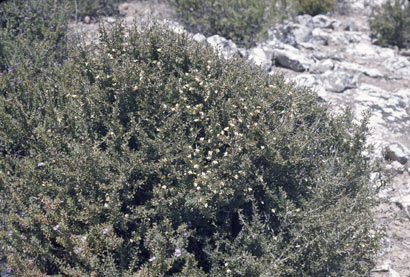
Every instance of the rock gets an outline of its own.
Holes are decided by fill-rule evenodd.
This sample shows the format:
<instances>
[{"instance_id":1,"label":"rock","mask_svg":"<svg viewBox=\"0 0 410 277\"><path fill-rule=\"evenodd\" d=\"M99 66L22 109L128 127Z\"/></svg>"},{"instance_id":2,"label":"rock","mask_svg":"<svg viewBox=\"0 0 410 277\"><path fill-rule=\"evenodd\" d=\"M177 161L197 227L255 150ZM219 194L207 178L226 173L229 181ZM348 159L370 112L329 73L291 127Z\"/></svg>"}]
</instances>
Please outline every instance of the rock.
<instances>
[{"instance_id":1,"label":"rock","mask_svg":"<svg viewBox=\"0 0 410 277\"><path fill-rule=\"evenodd\" d=\"M321 60L329 58L329 54L325 52L319 51L313 53L313 57L319 60Z\"/></svg>"},{"instance_id":2,"label":"rock","mask_svg":"<svg viewBox=\"0 0 410 277\"><path fill-rule=\"evenodd\" d=\"M326 29L316 28L312 30L312 37L311 42L314 43L324 45L328 45L331 38L330 30Z\"/></svg>"},{"instance_id":3,"label":"rock","mask_svg":"<svg viewBox=\"0 0 410 277\"><path fill-rule=\"evenodd\" d=\"M328 40L328 44L331 45L337 45L344 46L348 44L349 44L349 42L346 38L346 33L348 32L338 31L333 31L330 36Z\"/></svg>"},{"instance_id":4,"label":"rock","mask_svg":"<svg viewBox=\"0 0 410 277\"><path fill-rule=\"evenodd\" d=\"M295 82L296 85L300 87L305 87L314 88L318 86L320 82L312 75L310 74L301 74L291 79L291 81Z\"/></svg>"},{"instance_id":5,"label":"rock","mask_svg":"<svg viewBox=\"0 0 410 277\"><path fill-rule=\"evenodd\" d=\"M346 31L355 32L359 31L359 29L355 21L351 20L347 21L344 25L344 30Z\"/></svg>"},{"instance_id":6,"label":"rock","mask_svg":"<svg viewBox=\"0 0 410 277\"><path fill-rule=\"evenodd\" d=\"M311 38L312 34L311 29L303 25L299 24L287 24L289 25L285 25L282 31L285 37L285 42L292 45L296 46L298 44L304 43L309 41Z\"/></svg>"},{"instance_id":7,"label":"rock","mask_svg":"<svg viewBox=\"0 0 410 277\"><path fill-rule=\"evenodd\" d=\"M409 220L410 218L409 208L410 204L410 195L408 194L406 195L405 195L394 197L393 197L389 200L394 203L402 209L405 213Z\"/></svg>"},{"instance_id":8,"label":"rock","mask_svg":"<svg viewBox=\"0 0 410 277\"><path fill-rule=\"evenodd\" d=\"M348 89L356 88L358 85L358 78L359 76L357 74L355 75L344 72L343 72L328 71L321 75L321 78L324 85L324 88L328 91L339 93L341 93Z\"/></svg>"},{"instance_id":9,"label":"rock","mask_svg":"<svg viewBox=\"0 0 410 277\"><path fill-rule=\"evenodd\" d=\"M333 53L330 55L328 56L333 60L340 61L345 60L345 56L344 54L340 52L335 52L337 53Z\"/></svg>"},{"instance_id":10,"label":"rock","mask_svg":"<svg viewBox=\"0 0 410 277\"><path fill-rule=\"evenodd\" d=\"M238 52L241 57L245 57L247 56L247 52L246 48L238 47Z\"/></svg>"},{"instance_id":11,"label":"rock","mask_svg":"<svg viewBox=\"0 0 410 277\"><path fill-rule=\"evenodd\" d=\"M303 54L297 49L289 45L285 45L284 49L273 49L273 53L276 64L277 65L293 70L299 72L307 71L314 62Z\"/></svg>"},{"instance_id":12,"label":"rock","mask_svg":"<svg viewBox=\"0 0 410 277\"><path fill-rule=\"evenodd\" d=\"M389 275L387 276L392 277L400 277L400 274L391 268L389 270Z\"/></svg>"},{"instance_id":13,"label":"rock","mask_svg":"<svg viewBox=\"0 0 410 277\"><path fill-rule=\"evenodd\" d=\"M410 57L410 49L401 49L399 52L399 54L403 56Z\"/></svg>"},{"instance_id":14,"label":"rock","mask_svg":"<svg viewBox=\"0 0 410 277\"><path fill-rule=\"evenodd\" d=\"M350 43L360 43L362 40L362 34L359 32L347 31L349 32L343 32L344 37L347 42Z\"/></svg>"},{"instance_id":15,"label":"rock","mask_svg":"<svg viewBox=\"0 0 410 277\"><path fill-rule=\"evenodd\" d=\"M313 28L313 20L311 15L305 14L304 15L300 15L296 17L295 21L298 23L307 27Z\"/></svg>"},{"instance_id":16,"label":"rock","mask_svg":"<svg viewBox=\"0 0 410 277\"><path fill-rule=\"evenodd\" d=\"M332 20L328 17L324 15L317 15L312 18L313 26L315 28L327 28L334 29L334 25L337 21L336 20Z\"/></svg>"},{"instance_id":17,"label":"rock","mask_svg":"<svg viewBox=\"0 0 410 277\"><path fill-rule=\"evenodd\" d=\"M370 271L375 272L388 272L391 267L391 261L389 260L384 260L383 263L382 263L378 265Z\"/></svg>"},{"instance_id":18,"label":"rock","mask_svg":"<svg viewBox=\"0 0 410 277\"><path fill-rule=\"evenodd\" d=\"M389 48L379 48L379 56L384 59L394 59L396 55L394 50Z\"/></svg>"},{"instance_id":19,"label":"rock","mask_svg":"<svg viewBox=\"0 0 410 277\"><path fill-rule=\"evenodd\" d=\"M391 169L400 174L404 173L405 169L405 168L401 163L397 161L394 161L390 164L391 168Z\"/></svg>"},{"instance_id":20,"label":"rock","mask_svg":"<svg viewBox=\"0 0 410 277\"><path fill-rule=\"evenodd\" d=\"M206 39L206 38L203 34L197 33L192 37L193 40L199 43L205 41Z\"/></svg>"},{"instance_id":21,"label":"rock","mask_svg":"<svg viewBox=\"0 0 410 277\"><path fill-rule=\"evenodd\" d=\"M238 53L238 48L235 43L231 40L228 40L221 36L217 35L212 35L214 36L209 37L206 39L209 44L215 49L226 59L228 59L234 57L234 55Z\"/></svg>"},{"instance_id":22,"label":"rock","mask_svg":"<svg viewBox=\"0 0 410 277\"><path fill-rule=\"evenodd\" d=\"M104 20L104 22L110 24L114 24L116 21L117 20L113 17L105 17Z\"/></svg>"},{"instance_id":23,"label":"rock","mask_svg":"<svg viewBox=\"0 0 410 277\"><path fill-rule=\"evenodd\" d=\"M372 58L378 56L378 54L376 48L369 43L366 43L362 42L360 43L354 44L347 48L346 52L354 56L361 57Z\"/></svg>"},{"instance_id":24,"label":"rock","mask_svg":"<svg viewBox=\"0 0 410 277\"><path fill-rule=\"evenodd\" d=\"M359 64L342 61L337 67L336 70L340 70L339 69L347 71L357 72L362 73L367 76L374 78L379 78L383 77L383 74L378 70L374 68L368 68Z\"/></svg>"},{"instance_id":25,"label":"rock","mask_svg":"<svg viewBox=\"0 0 410 277\"><path fill-rule=\"evenodd\" d=\"M386 148L385 158L390 160L399 162L403 165L407 163L407 162L410 158L410 151L407 147L400 143L393 143L389 145Z\"/></svg>"},{"instance_id":26,"label":"rock","mask_svg":"<svg viewBox=\"0 0 410 277\"><path fill-rule=\"evenodd\" d=\"M330 59L327 59L323 60L311 67L310 72L314 74L319 74L324 73L324 72L333 70L335 67L334 62Z\"/></svg>"},{"instance_id":27,"label":"rock","mask_svg":"<svg viewBox=\"0 0 410 277\"><path fill-rule=\"evenodd\" d=\"M91 18L89 16L85 16L83 20L84 23L86 24L90 24L91 22Z\"/></svg>"},{"instance_id":28,"label":"rock","mask_svg":"<svg viewBox=\"0 0 410 277\"><path fill-rule=\"evenodd\" d=\"M304 43L300 43L297 45L309 50L316 50L316 48L314 44L308 42ZM301 47L297 47L299 48Z\"/></svg>"},{"instance_id":29,"label":"rock","mask_svg":"<svg viewBox=\"0 0 410 277\"><path fill-rule=\"evenodd\" d=\"M263 51L265 50L260 47L256 47L249 50L248 51L248 59L252 61L257 65L262 67L264 70L268 71L272 68L272 63L273 53L271 52Z\"/></svg>"},{"instance_id":30,"label":"rock","mask_svg":"<svg viewBox=\"0 0 410 277\"><path fill-rule=\"evenodd\" d=\"M410 62L406 57L400 56L395 56L386 60L383 63L384 66L392 71L393 74L401 78L408 79L409 81L410 77Z\"/></svg>"}]
</instances>

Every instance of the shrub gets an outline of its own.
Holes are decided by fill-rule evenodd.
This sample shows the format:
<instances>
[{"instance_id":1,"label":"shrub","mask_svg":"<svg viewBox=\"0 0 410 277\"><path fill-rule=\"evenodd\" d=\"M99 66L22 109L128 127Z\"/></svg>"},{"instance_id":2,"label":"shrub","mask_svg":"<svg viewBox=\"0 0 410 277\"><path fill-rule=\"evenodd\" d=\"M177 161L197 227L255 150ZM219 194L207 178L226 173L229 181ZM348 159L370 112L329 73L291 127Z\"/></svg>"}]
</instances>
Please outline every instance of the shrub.
<instances>
[{"instance_id":1,"label":"shrub","mask_svg":"<svg viewBox=\"0 0 410 277\"><path fill-rule=\"evenodd\" d=\"M85 16L97 17L100 16L110 16L115 15L119 13L118 4L126 0L89 0L85 1L73 0L67 0L70 5L71 16L77 20L82 18Z\"/></svg>"},{"instance_id":2,"label":"shrub","mask_svg":"<svg viewBox=\"0 0 410 277\"><path fill-rule=\"evenodd\" d=\"M335 4L334 0L297 0L298 4L298 9L300 14L308 14L314 16L320 14L324 14L329 12L333 10Z\"/></svg>"},{"instance_id":3,"label":"shrub","mask_svg":"<svg viewBox=\"0 0 410 277\"><path fill-rule=\"evenodd\" d=\"M135 27L125 37L123 27L118 25L110 33L102 28L99 49L73 48L63 66L51 66L47 74L32 74L35 69L19 64L13 71L0 74L0 156L0 204L5 215L0 234L9 267L16 275L123 276L137 274L188 276L363 276L370 268L381 234L374 225L371 210L374 205L375 183L370 181L370 173L378 170L366 154L366 122L355 124L350 113L332 117L326 105L319 105L310 91L285 82L282 76L270 76L241 60L225 61L202 44L195 44L184 37L154 26L140 31Z\"/></svg>"},{"instance_id":4,"label":"shrub","mask_svg":"<svg viewBox=\"0 0 410 277\"><path fill-rule=\"evenodd\" d=\"M34 60L38 61L37 68L45 68L51 62L55 60L62 60L66 52L66 21L67 19L65 10L68 6L59 1L49 0L43 0L41 1L7 1L0 4L0 70L3 71L9 68L13 68L15 64L22 63L27 63L27 65Z\"/></svg>"},{"instance_id":5,"label":"shrub","mask_svg":"<svg viewBox=\"0 0 410 277\"><path fill-rule=\"evenodd\" d=\"M401 48L410 48L410 6L407 0L389 0L380 8L375 8L373 11L373 20L369 21L372 32L374 32L378 39L378 43L384 46L392 46L396 45Z\"/></svg>"},{"instance_id":6,"label":"shrub","mask_svg":"<svg viewBox=\"0 0 410 277\"><path fill-rule=\"evenodd\" d=\"M19 63L32 63L34 59L39 63L34 66L42 69L46 68L50 64L54 62L61 63L67 54L67 38L66 36L68 20L87 15L95 17L102 15L112 15L118 12L117 5L125 0L97 0L87 1L67 0L63 1L47 0L23 1L24 0L10 1L0 2L0 71L10 68Z\"/></svg>"},{"instance_id":7,"label":"shrub","mask_svg":"<svg viewBox=\"0 0 410 277\"><path fill-rule=\"evenodd\" d=\"M193 32L199 32L208 36L218 34L224 37L232 40L241 46L250 47L263 38L268 27L271 8L273 7L270 0L226 0L222 1L212 0L168 0L174 7L182 22Z\"/></svg>"}]
</instances>

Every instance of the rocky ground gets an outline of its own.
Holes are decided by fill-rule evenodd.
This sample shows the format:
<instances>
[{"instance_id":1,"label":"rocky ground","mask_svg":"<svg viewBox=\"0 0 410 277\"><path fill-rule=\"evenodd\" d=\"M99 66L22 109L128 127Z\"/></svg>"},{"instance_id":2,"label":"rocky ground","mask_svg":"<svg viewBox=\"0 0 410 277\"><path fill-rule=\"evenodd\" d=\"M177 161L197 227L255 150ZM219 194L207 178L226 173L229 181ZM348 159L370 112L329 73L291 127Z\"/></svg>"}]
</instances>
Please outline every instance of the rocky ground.
<instances>
[{"instance_id":1,"label":"rocky ground","mask_svg":"<svg viewBox=\"0 0 410 277\"><path fill-rule=\"evenodd\" d=\"M253 61L271 73L282 72L289 81L294 81L297 85L308 86L324 100L332 104L336 112L351 107L359 119L364 111L371 110L370 124L373 130L369 141L375 145L376 155L390 158L385 162L394 172L395 176L391 184L378 195L382 201L376 214L377 222L386 227L386 237L384 241L384 249L380 251L376 265L371 274L372 277L399 277L410 276L410 161L410 69L410 51L378 47L373 44L368 23L371 5L379 5L384 1L358 0L346 0L344 6L339 7L339 12L331 15L321 15L313 17L307 15L299 16L292 22L287 22L271 30L269 39L251 49L240 49L231 41L217 35L206 37L201 34L191 34L192 39L205 42L218 49L222 55L228 58L234 55L240 55ZM151 1L134 0L120 5L121 18L125 24L137 23L154 18L182 33L185 29L178 23L171 7L161 0ZM98 23L87 17L81 22L71 24L71 31L83 33L89 42L97 39ZM119 19L107 17L102 20L110 25Z\"/></svg>"}]
</instances>

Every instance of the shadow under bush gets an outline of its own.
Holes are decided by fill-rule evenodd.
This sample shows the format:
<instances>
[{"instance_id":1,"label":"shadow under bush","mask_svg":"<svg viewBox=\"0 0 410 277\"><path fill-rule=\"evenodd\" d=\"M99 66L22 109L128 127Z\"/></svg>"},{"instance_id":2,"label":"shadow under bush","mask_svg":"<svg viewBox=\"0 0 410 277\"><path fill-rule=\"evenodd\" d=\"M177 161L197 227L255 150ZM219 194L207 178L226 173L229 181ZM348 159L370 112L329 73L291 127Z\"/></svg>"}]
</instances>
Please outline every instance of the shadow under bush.
<instances>
[{"instance_id":1,"label":"shadow under bush","mask_svg":"<svg viewBox=\"0 0 410 277\"><path fill-rule=\"evenodd\" d=\"M376 203L374 195L380 184L370 179L370 174L380 169L371 161L366 143L367 121L355 124L350 112L337 116L331 115L327 106L319 104L309 89L296 88L278 75L269 76L243 60L224 60L203 44L196 44L185 37L155 26L138 31L136 27L125 36L123 27L117 24L111 32L101 29L101 41L96 49L71 50L68 60L61 66L53 66L49 74L34 76L30 67L19 66L0 75L0 156L0 202L5 215L0 234L9 267L17 275L61 274L71 276L125 276L138 273L144 276L362 276L370 270L382 233L375 227L371 211Z\"/></svg>"}]
</instances>

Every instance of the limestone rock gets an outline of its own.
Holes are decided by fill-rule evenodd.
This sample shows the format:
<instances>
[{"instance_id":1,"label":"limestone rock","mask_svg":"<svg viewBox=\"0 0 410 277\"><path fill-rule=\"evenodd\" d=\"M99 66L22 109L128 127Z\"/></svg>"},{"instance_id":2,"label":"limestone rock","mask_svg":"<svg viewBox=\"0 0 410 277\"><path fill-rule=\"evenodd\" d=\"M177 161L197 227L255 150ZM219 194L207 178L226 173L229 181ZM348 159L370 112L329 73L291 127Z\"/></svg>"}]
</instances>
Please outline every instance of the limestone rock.
<instances>
[{"instance_id":1,"label":"limestone rock","mask_svg":"<svg viewBox=\"0 0 410 277\"><path fill-rule=\"evenodd\" d=\"M314 62L297 49L291 46L287 45L282 49L274 49L273 53L276 64L277 65L299 72L307 71Z\"/></svg>"},{"instance_id":2,"label":"limestone rock","mask_svg":"<svg viewBox=\"0 0 410 277\"><path fill-rule=\"evenodd\" d=\"M330 59L326 59L321 61L320 62L315 64L310 70L311 73L317 74L324 73L324 72L333 70L335 67L334 62Z\"/></svg>"},{"instance_id":3,"label":"limestone rock","mask_svg":"<svg viewBox=\"0 0 410 277\"><path fill-rule=\"evenodd\" d=\"M85 16L83 20L84 23L86 24L90 24L91 22L91 18L89 16Z\"/></svg>"},{"instance_id":4,"label":"limestone rock","mask_svg":"<svg viewBox=\"0 0 410 277\"><path fill-rule=\"evenodd\" d=\"M344 72L327 71L321 76L325 89L332 92L341 93L348 89L356 88L358 85L358 75L351 74Z\"/></svg>"},{"instance_id":5,"label":"limestone rock","mask_svg":"<svg viewBox=\"0 0 410 277\"><path fill-rule=\"evenodd\" d=\"M328 17L324 15L320 14L321 15L317 15L312 18L313 27L316 28L327 28L334 29L334 26L337 21L335 20L333 20Z\"/></svg>"},{"instance_id":6,"label":"limestone rock","mask_svg":"<svg viewBox=\"0 0 410 277\"><path fill-rule=\"evenodd\" d=\"M214 36L211 36L206 39L209 44L220 53L223 57L227 59L231 58L236 54L238 53L238 48L235 43L231 40L227 40L227 39L221 36L217 35L212 35Z\"/></svg>"},{"instance_id":7,"label":"limestone rock","mask_svg":"<svg viewBox=\"0 0 410 277\"><path fill-rule=\"evenodd\" d=\"M350 47L347 48L347 53L358 57L365 57L369 58L376 57L378 54L376 48L369 43L361 42L360 43L354 44Z\"/></svg>"},{"instance_id":8,"label":"limestone rock","mask_svg":"<svg viewBox=\"0 0 410 277\"><path fill-rule=\"evenodd\" d=\"M203 34L197 33L192 37L193 40L199 43L205 41L206 39L206 38Z\"/></svg>"},{"instance_id":9,"label":"limestone rock","mask_svg":"<svg viewBox=\"0 0 410 277\"><path fill-rule=\"evenodd\" d=\"M407 163L407 162L410 158L410 151L407 147L400 143L392 143L386 147L386 151L385 155L386 159L399 162L403 165Z\"/></svg>"},{"instance_id":10,"label":"limestone rock","mask_svg":"<svg viewBox=\"0 0 410 277\"><path fill-rule=\"evenodd\" d=\"M348 62L344 61L342 61L338 66L337 70L338 69L341 69L349 71L362 73L367 76L374 78L378 78L383 77L383 75L378 69L372 68L368 68L362 65L355 63Z\"/></svg>"},{"instance_id":11,"label":"limestone rock","mask_svg":"<svg viewBox=\"0 0 410 277\"><path fill-rule=\"evenodd\" d=\"M248 55L248 59L252 61L257 65L260 66L267 71L270 71L272 64L273 53L271 52L266 51L262 48L260 47L256 47L247 51Z\"/></svg>"},{"instance_id":12,"label":"limestone rock","mask_svg":"<svg viewBox=\"0 0 410 277\"><path fill-rule=\"evenodd\" d=\"M287 26L286 24L282 30L282 33L285 34L285 41L291 45L295 45L307 42L311 39L312 33L311 29L303 25L299 24L288 24Z\"/></svg>"}]
</instances>

